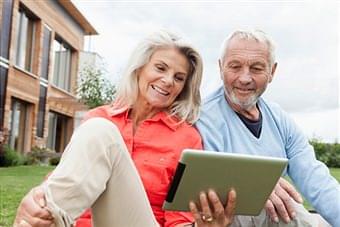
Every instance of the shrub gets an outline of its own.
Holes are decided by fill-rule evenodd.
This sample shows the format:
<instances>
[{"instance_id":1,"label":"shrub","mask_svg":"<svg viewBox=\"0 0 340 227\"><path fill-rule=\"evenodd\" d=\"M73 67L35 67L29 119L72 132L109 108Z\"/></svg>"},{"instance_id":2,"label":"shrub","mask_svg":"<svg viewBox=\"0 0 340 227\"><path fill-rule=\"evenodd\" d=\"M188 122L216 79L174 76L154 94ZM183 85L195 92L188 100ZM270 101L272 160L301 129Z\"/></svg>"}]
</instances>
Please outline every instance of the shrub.
<instances>
[{"instance_id":1,"label":"shrub","mask_svg":"<svg viewBox=\"0 0 340 227\"><path fill-rule=\"evenodd\" d=\"M323 143L315 139L314 139L310 141L311 144L314 148L316 156L316 158L324 163L329 167L340 167L340 144L338 143L333 143L335 144L329 143Z\"/></svg>"},{"instance_id":2,"label":"shrub","mask_svg":"<svg viewBox=\"0 0 340 227\"><path fill-rule=\"evenodd\" d=\"M55 152L51 151L50 149L46 148L33 147L31 151L28 153L27 154L27 165L32 165L36 164L41 165L45 165L49 164L49 160L53 157L55 156Z\"/></svg>"},{"instance_id":3,"label":"shrub","mask_svg":"<svg viewBox=\"0 0 340 227\"><path fill-rule=\"evenodd\" d=\"M26 161L26 157L19 152L14 149L10 148L8 145L4 145L4 156L2 162L0 165L4 167L12 166L23 165Z\"/></svg>"},{"instance_id":4,"label":"shrub","mask_svg":"<svg viewBox=\"0 0 340 227\"><path fill-rule=\"evenodd\" d=\"M58 165L60 161L61 155L60 156L57 152L55 156L50 158L49 160L49 164L54 166Z\"/></svg>"}]
</instances>

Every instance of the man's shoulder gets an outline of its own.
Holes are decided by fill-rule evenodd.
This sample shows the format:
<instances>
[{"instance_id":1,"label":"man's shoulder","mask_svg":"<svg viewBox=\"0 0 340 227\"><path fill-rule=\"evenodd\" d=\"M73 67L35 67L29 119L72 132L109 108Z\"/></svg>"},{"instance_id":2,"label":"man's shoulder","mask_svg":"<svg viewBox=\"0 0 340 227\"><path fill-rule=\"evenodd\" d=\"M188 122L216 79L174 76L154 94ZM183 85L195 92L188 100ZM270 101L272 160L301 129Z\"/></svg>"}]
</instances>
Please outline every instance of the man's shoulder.
<instances>
[{"instance_id":1,"label":"man's shoulder","mask_svg":"<svg viewBox=\"0 0 340 227\"><path fill-rule=\"evenodd\" d=\"M213 109L220 106L221 99L222 100L224 100L224 92L223 87L219 87L219 88L215 90L211 93L205 98L203 100L202 110L205 111Z\"/></svg>"},{"instance_id":2,"label":"man's shoulder","mask_svg":"<svg viewBox=\"0 0 340 227\"><path fill-rule=\"evenodd\" d=\"M264 110L270 113L275 116L279 117L287 115L287 112L283 110L283 109L278 103L271 101L265 99L261 97L259 100L260 108L261 108L263 112Z\"/></svg>"}]
</instances>

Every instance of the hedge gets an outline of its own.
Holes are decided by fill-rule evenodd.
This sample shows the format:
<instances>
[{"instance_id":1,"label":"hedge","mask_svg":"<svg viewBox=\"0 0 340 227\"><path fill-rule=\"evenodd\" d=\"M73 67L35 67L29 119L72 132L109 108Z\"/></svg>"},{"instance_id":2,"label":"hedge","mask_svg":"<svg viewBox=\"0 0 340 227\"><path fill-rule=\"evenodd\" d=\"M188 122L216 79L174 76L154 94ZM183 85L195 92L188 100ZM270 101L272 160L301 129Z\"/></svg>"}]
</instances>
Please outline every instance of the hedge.
<instances>
[{"instance_id":1,"label":"hedge","mask_svg":"<svg viewBox=\"0 0 340 227\"><path fill-rule=\"evenodd\" d=\"M323 143L317 140L311 140L310 142L311 144L314 148L316 156L316 158L324 163L329 167L340 167L340 144L338 143Z\"/></svg>"}]
</instances>

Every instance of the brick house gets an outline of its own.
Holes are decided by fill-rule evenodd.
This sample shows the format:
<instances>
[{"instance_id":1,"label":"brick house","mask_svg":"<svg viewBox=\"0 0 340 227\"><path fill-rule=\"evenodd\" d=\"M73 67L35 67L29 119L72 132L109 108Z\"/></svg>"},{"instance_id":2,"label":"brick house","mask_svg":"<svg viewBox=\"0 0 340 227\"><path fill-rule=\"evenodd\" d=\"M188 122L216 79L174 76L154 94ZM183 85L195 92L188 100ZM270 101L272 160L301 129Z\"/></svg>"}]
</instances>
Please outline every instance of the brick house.
<instances>
[{"instance_id":1,"label":"brick house","mask_svg":"<svg viewBox=\"0 0 340 227\"><path fill-rule=\"evenodd\" d=\"M73 130L75 113L80 107L75 95L75 90L77 79L80 52L83 48L85 35L97 35L96 31L70 0L46 0L42 1L22 0L1 0L0 5L0 88L0 133L5 135L5 143L21 152L29 152L34 146L51 148L57 152L61 152L69 140Z\"/></svg>"}]
</instances>

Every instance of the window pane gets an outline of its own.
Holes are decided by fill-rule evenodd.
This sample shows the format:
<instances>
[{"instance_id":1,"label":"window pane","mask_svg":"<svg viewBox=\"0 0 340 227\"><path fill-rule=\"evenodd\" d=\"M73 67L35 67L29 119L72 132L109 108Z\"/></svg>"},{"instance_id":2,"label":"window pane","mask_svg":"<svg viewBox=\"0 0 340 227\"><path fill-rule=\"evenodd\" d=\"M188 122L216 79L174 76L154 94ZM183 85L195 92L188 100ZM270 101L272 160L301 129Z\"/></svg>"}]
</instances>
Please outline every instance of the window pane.
<instances>
[{"instance_id":1,"label":"window pane","mask_svg":"<svg viewBox=\"0 0 340 227\"><path fill-rule=\"evenodd\" d=\"M12 15L13 0L5 0L7 1L2 1L2 17L0 21L2 20L2 22L0 25L1 29L0 30L0 56L6 58L4 59L8 59L9 57L10 34L11 29Z\"/></svg>"},{"instance_id":2,"label":"window pane","mask_svg":"<svg viewBox=\"0 0 340 227\"><path fill-rule=\"evenodd\" d=\"M56 114L52 113L54 112L49 112L49 121L48 132L47 147L53 150L55 150L56 130L57 122L57 120Z\"/></svg>"},{"instance_id":3,"label":"window pane","mask_svg":"<svg viewBox=\"0 0 340 227\"><path fill-rule=\"evenodd\" d=\"M8 69L3 67L0 64L0 125L2 125L4 121L5 101L6 91L6 89Z\"/></svg>"},{"instance_id":4,"label":"window pane","mask_svg":"<svg viewBox=\"0 0 340 227\"><path fill-rule=\"evenodd\" d=\"M39 137L43 137L44 127L45 113L46 103L47 87L40 85L40 93L38 111L37 128L37 136Z\"/></svg>"},{"instance_id":5,"label":"window pane","mask_svg":"<svg viewBox=\"0 0 340 227\"><path fill-rule=\"evenodd\" d=\"M71 59L72 51L70 47L63 41L58 39L59 40L54 40L54 68L53 79L53 83L59 87L67 91L70 91L70 86L71 64Z\"/></svg>"},{"instance_id":6,"label":"window pane","mask_svg":"<svg viewBox=\"0 0 340 227\"><path fill-rule=\"evenodd\" d=\"M41 72L41 77L47 80L48 80L48 73L49 59L50 45L51 31L46 27L44 27L43 40L42 55Z\"/></svg>"},{"instance_id":7,"label":"window pane","mask_svg":"<svg viewBox=\"0 0 340 227\"><path fill-rule=\"evenodd\" d=\"M27 15L24 10L20 10L18 13L17 34L17 42L16 59L16 63L19 67L23 68L28 71L32 71L32 62L34 46L34 41L35 27L34 20L28 16Z\"/></svg>"}]
</instances>

